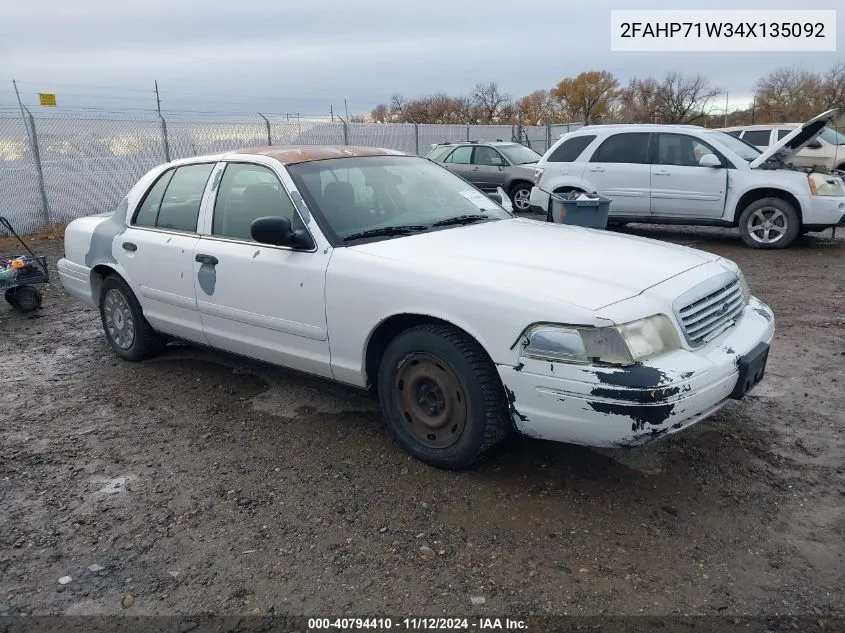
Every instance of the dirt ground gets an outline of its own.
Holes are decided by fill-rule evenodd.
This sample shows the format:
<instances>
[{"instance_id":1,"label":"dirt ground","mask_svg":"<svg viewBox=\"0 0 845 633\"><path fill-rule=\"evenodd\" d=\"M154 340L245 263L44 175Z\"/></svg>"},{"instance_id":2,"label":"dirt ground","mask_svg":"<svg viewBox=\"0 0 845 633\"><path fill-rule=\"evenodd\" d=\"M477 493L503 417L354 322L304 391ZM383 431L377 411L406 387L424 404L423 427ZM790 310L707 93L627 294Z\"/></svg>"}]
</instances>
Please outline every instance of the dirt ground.
<instances>
[{"instance_id":1,"label":"dirt ground","mask_svg":"<svg viewBox=\"0 0 845 633\"><path fill-rule=\"evenodd\" d=\"M752 394L689 430L637 451L604 451L518 438L468 472L438 471L411 459L389 438L374 401L362 393L213 351L173 345L165 356L139 365L117 360L106 344L97 313L68 298L57 281L46 289L43 309L28 319L0 305L0 614L138 614L247 613L463 615L598 614L808 615L817 618L845 617L845 241L845 235L811 234L786 251L762 252L745 248L734 234L721 230L634 226L624 230L725 255L742 265L754 293L775 309L777 333L765 380ZM53 265L63 250L60 240L37 243Z\"/></svg>"}]
</instances>

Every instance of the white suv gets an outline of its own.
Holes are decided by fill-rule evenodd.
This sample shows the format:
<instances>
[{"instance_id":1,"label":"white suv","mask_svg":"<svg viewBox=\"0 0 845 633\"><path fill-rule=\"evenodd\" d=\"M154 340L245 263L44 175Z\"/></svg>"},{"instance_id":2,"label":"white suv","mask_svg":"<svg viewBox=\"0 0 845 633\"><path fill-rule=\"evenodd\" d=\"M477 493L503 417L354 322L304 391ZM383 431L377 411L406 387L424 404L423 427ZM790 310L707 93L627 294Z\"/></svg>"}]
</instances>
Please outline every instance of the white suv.
<instances>
[{"instance_id":1,"label":"white suv","mask_svg":"<svg viewBox=\"0 0 845 633\"><path fill-rule=\"evenodd\" d=\"M577 191L597 192L611 198L610 225L634 222L724 226L737 227L744 242L754 248L783 248L792 243L799 234L845 225L845 186L840 176L823 168L807 168L790 164L791 157L816 138L837 111L830 110L801 125L763 152L728 133L696 126L631 124L588 126L562 136L544 155L535 168L536 176L530 200L532 210L551 214L551 195Z\"/></svg>"}]
</instances>

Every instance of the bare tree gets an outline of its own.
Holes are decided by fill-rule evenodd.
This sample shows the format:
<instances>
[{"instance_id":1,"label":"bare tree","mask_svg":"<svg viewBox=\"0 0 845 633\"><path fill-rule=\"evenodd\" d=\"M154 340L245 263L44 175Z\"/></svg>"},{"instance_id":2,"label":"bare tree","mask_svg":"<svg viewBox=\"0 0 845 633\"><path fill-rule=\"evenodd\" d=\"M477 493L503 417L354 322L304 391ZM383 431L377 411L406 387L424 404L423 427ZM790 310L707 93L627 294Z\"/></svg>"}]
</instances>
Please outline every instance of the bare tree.
<instances>
[{"instance_id":1,"label":"bare tree","mask_svg":"<svg viewBox=\"0 0 845 633\"><path fill-rule=\"evenodd\" d=\"M516 106L522 110L523 124L533 126L555 122L559 116L559 108L556 107L556 103L550 92L546 90L536 90L516 102Z\"/></svg>"},{"instance_id":2,"label":"bare tree","mask_svg":"<svg viewBox=\"0 0 845 633\"><path fill-rule=\"evenodd\" d=\"M658 86L657 97L659 104L659 115L662 122L669 123L691 123L707 116L710 112L712 99L722 91L718 88L713 86L707 78L699 74L692 76L686 76L680 73L669 72Z\"/></svg>"},{"instance_id":3,"label":"bare tree","mask_svg":"<svg viewBox=\"0 0 845 633\"><path fill-rule=\"evenodd\" d=\"M789 122L805 120L819 109L819 98L824 93L822 79L816 74L796 66L779 68L759 80L757 85L756 104L759 122Z\"/></svg>"},{"instance_id":4,"label":"bare tree","mask_svg":"<svg viewBox=\"0 0 845 633\"><path fill-rule=\"evenodd\" d=\"M823 76L822 83L822 101L821 105L823 110L834 108L839 108L839 115L845 115L845 62L840 62L834 66Z\"/></svg>"},{"instance_id":5,"label":"bare tree","mask_svg":"<svg viewBox=\"0 0 845 633\"><path fill-rule=\"evenodd\" d=\"M387 105L383 104L379 104L373 109L371 113L371 117L374 122L383 123L390 122L391 118Z\"/></svg>"},{"instance_id":6,"label":"bare tree","mask_svg":"<svg viewBox=\"0 0 845 633\"><path fill-rule=\"evenodd\" d=\"M659 91L659 85L658 81L650 77L642 79L634 77L630 80L627 86L620 91L617 101L614 105L613 118L621 122L636 123L656 123L661 115Z\"/></svg>"},{"instance_id":7,"label":"bare tree","mask_svg":"<svg viewBox=\"0 0 845 633\"><path fill-rule=\"evenodd\" d=\"M473 102L478 107L479 113L480 123L487 124L499 122L502 118L504 108L512 103L511 96L501 93L496 82L491 82L487 84L477 84L473 90L471 96Z\"/></svg>"}]
</instances>

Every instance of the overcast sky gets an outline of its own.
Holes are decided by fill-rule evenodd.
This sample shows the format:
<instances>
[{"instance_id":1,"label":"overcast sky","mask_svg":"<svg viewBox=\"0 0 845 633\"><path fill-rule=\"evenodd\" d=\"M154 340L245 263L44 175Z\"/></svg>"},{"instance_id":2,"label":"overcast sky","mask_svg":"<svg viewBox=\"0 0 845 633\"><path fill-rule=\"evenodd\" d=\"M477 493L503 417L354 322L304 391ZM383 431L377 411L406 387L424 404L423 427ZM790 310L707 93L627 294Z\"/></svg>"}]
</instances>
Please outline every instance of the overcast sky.
<instances>
[{"instance_id":1,"label":"overcast sky","mask_svg":"<svg viewBox=\"0 0 845 633\"><path fill-rule=\"evenodd\" d=\"M758 77L778 67L797 64L812 70L825 70L845 58L845 10L838 11L838 53L611 53L608 20L612 8L796 9L795 0L711 0L706 3L592 0L579 2L559 0L326 0L322 2L285 0L6 0L0 2L0 106L16 105L10 79L18 79L25 103L37 103L37 92L56 91L60 105L85 106L117 110L154 107L153 80L158 80L164 110L300 112L304 114L327 114L331 103L338 112L347 98L350 113L366 112L398 91L408 98L437 91L464 95L478 82L496 81L503 91L517 98L537 88L550 88L564 77L589 69L612 71L623 83L633 76L661 75L670 70L706 74L716 85L730 93L731 109L748 101ZM836 9L840 0L816 0L800 5L815 9Z\"/></svg>"}]
</instances>

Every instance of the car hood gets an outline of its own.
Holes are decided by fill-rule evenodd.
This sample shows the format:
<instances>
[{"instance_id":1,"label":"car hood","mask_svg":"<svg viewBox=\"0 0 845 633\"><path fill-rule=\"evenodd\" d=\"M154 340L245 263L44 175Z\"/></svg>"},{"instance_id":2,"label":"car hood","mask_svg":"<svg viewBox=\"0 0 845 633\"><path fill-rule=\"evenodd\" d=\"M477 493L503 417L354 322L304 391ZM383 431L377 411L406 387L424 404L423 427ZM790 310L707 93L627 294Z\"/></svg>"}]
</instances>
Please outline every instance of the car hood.
<instances>
[{"instance_id":1,"label":"car hood","mask_svg":"<svg viewBox=\"0 0 845 633\"><path fill-rule=\"evenodd\" d=\"M651 287L691 269L721 259L716 255L669 243L599 230L547 223L526 219L506 219L346 247L355 252L394 261L397 266L461 284L483 285L528 297L541 296L595 310L639 294Z\"/></svg>"},{"instance_id":2,"label":"car hood","mask_svg":"<svg viewBox=\"0 0 845 633\"><path fill-rule=\"evenodd\" d=\"M749 167L754 168L760 167L772 158L782 162L787 162L798 152L818 137L825 127L834 117L838 110L834 108L818 115L794 130L764 151L759 157L749 163Z\"/></svg>"}]
</instances>

